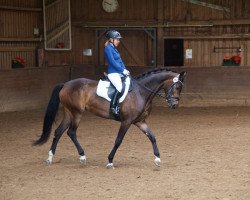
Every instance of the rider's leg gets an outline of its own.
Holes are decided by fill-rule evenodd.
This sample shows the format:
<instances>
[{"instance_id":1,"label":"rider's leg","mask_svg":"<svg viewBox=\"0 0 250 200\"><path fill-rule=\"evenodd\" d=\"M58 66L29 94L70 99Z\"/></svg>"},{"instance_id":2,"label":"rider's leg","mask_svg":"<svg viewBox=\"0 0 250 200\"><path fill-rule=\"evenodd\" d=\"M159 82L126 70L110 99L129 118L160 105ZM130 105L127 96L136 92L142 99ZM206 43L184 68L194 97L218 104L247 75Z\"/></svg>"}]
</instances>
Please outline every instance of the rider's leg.
<instances>
[{"instance_id":1,"label":"rider's leg","mask_svg":"<svg viewBox=\"0 0 250 200\"><path fill-rule=\"evenodd\" d=\"M121 92L120 92L117 90L116 90L112 99L110 103L110 110L113 114L118 115L119 113L119 111L117 107L118 106L118 102L120 98L121 94Z\"/></svg>"},{"instance_id":2,"label":"rider's leg","mask_svg":"<svg viewBox=\"0 0 250 200\"><path fill-rule=\"evenodd\" d=\"M114 86L116 90L110 104L110 110L113 114L117 115L119 114L119 110L117 108L118 102L121 96L122 87L122 83L121 79L120 74L116 73L110 73L112 74L108 74L108 77L111 82Z\"/></svg>"}]
</instances>

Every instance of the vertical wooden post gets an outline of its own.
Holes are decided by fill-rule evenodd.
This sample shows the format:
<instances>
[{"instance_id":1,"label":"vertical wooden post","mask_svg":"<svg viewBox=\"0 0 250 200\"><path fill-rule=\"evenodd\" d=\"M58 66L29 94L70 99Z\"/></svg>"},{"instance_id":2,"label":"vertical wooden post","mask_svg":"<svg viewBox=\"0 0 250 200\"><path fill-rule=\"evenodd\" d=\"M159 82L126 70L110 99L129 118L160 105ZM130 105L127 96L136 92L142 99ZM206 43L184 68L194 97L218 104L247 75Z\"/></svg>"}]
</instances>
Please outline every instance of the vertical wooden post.
<instances>
[{"instance_id":1,"label":"vertical wooden post","mask_svg":"<svg viewBox=\"0 0 250 200\"><path fill-rule=\"evenodd\" d=\"M44 63L44 49L42 48L38 48L35 50L36 54L36 67L43 67Z\"/></svg>"},{"instance_id":2,"label":"vertical wooden post","mask_svg":"<svg viewBox=\"0 0 250 200\"><path fill-rule=\"evenodd\" d=\"M164 38L163 40L164 32L164 28L159 26L157 28L157 67L165 66L164 65ZM158 14L158 20L157 18L158 25L162 25L164 22L164 0L158 0L157 12Z\"/></svg>"}]
</instances>

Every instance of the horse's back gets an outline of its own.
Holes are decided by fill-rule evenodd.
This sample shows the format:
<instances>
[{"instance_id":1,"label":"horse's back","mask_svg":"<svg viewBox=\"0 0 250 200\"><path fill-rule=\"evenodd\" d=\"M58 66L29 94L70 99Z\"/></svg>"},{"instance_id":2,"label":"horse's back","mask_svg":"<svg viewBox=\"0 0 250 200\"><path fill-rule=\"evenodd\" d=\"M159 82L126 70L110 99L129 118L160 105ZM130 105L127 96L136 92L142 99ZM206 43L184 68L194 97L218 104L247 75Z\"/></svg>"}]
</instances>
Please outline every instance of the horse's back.
<instances>
[{"instance_id":1,"label":"horse's back","mask_svg":"<svg viewBox=\"0 0 250 200\"><path fill-rule=\"evenodd\" d=\"M77 78L79 79L74 79L69 81L65 83L59 95L60 95L60 100L62 104L70 109L73 108L79 110L84 110L85 108L86 102L89 98L89 96L94 94L96 90L97 82L96 80L93 80L85 78Z\"/></svg>"}]
</instances>

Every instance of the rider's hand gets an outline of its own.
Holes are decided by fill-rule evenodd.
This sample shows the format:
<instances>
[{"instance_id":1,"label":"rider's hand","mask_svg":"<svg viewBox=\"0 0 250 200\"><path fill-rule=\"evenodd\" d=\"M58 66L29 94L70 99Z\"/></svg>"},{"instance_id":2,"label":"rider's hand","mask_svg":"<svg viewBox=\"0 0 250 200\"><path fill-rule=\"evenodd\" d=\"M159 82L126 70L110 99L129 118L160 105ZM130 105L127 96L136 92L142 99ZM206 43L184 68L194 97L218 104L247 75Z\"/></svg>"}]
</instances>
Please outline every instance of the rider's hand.
<instances>
[{"instance_id":1,"label":"rider's hand","mask_svg":"<svg viewBox=\"0 0 250 200\"><path fill-rule=\"evenodd\" d=\"M124 69L123 73L125 76L129 76L130 74L130 72L126 69Z\"/></svg>"}]
</instances>

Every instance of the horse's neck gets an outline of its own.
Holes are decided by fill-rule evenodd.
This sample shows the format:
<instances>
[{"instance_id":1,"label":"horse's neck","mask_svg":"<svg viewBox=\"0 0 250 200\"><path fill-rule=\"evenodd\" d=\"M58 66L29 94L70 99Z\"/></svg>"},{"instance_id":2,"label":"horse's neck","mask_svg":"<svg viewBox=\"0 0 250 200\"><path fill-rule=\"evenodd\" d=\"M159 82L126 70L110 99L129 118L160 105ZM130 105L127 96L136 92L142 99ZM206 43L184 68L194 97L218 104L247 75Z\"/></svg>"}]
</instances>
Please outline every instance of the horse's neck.
<instances>
[{"instance_id":1,"label":"horse's neck","mask_svg":"<svg viewBox=\"0 0 250 200\"><path fill-rule=\"evenodd\" d=\"M147 77L141 78L143 79L138 80L138 82L143 92L142 98L146 99L145 100L146 106L145 108L150 108L152 103L152 101L156 95L162 87L163 86L163 82L172 76L166 73L162 74L162 73L160 74L153 74Z\"/></svg>"},{"instance_id":2,"label":"horse's neck","mask_svg":"<svg viewBox=\"0 0 250 200\"><path fill-rule=\"evenodd\" d=\"M151 90L155 92L159 91L161 89L161 85L162 86L164 81L173 77L173 74L171 73L166 72L164 73L153 74L143 79L139 80L139 82Z\"/></svg>"}]
</instances>

